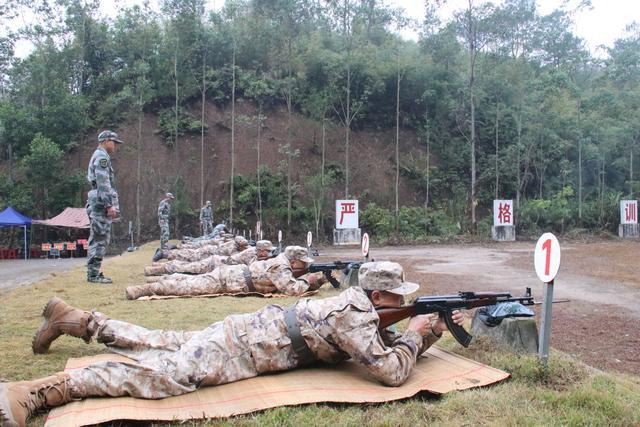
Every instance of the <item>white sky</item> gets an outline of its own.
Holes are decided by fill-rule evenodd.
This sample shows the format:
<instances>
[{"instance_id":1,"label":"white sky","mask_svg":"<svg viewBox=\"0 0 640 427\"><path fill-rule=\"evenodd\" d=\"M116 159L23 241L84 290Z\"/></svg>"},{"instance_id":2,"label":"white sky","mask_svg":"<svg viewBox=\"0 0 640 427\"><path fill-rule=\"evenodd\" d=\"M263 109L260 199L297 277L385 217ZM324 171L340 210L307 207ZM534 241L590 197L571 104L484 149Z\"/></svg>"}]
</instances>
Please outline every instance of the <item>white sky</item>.
<instances>
[{"instance_id":1,"label":"white sky","mask_svg":"<svg viewBox=\"0 0 640 427\"><path fill-rule=\"evenodd\" d=\"M611 47L616 39L622 37L626 26L630 24L635 20L640 23L640 0L591 0L592 8L579 12L574 19L575 24L573 30L575 34L586 40L588 48L598 56L598 46L603 45ZM385 0L386 3L404 8L407 16L421 22L424 16L425 0ZM563 3L569 3L565 8L573 9L580 0L537 0L539 14L547 14L557 8L561 8ZM116 16L117 10L127 5L142 4L144 0L114 0L116 1L102 1L101 13L110 16ZM441 8L442 18L444 22L452 15L453 11L465 8L468 0L445 0L445 4ZM31 49L28 43L20 43L16 48L16 54L23 57L27 55ZM219 9L224 4L224 0L207 0L207 9ZM406 30L402 33L404 37L417 40L419 32ZM18 19L17 25L23 25L27 19L23 17L23 19ZM150 0L150 5L157 5L159 0ZM495 4L500 4L503 0L494 0ZM486 0L475 0L481 2Z\"/></svg>"}]
</instances>

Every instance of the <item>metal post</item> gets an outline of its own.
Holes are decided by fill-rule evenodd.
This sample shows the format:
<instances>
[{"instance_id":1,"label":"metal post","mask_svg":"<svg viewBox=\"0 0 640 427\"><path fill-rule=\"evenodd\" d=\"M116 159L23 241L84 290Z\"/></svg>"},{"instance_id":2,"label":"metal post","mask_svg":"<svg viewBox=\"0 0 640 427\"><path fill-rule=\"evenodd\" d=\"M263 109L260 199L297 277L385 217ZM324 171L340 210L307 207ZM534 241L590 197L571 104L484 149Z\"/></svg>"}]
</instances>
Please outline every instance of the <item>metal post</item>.
<instances>
[{"instance_id":1,"label":"metal post","mask_svg":"<svg viewBox=\"0 0 640 427\"><path fill-rule=\"evenodd\" d=\"M539 351L538 355L540 363L546 367L548 362L550 337L551 333L552 313L553 290L554 280L550 281L552 282L545 283L542 310L543 315L541 321L541 327L539 337Z\"/></svg>"}]
</instances>

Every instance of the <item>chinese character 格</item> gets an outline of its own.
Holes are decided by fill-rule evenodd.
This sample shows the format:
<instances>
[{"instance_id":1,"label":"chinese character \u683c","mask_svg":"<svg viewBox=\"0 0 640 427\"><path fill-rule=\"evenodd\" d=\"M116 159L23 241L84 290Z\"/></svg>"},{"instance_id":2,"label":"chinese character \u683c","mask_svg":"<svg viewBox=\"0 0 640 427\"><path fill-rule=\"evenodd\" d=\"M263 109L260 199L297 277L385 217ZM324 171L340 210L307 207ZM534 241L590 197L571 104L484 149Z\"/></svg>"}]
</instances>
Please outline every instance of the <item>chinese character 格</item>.
<instances>
[{"instance_id":1,"label":"chinese character \u683c","mask_svg":"<svg viewBox=\"0 0 640 427\"><path fill-rule=\"evenodd\" d=\"M505 204L501 203L499 204L498 215L498 219L501 225L506 223L509 224L511 223L511 213L510 211L511 205L506 203Z\"/></svg>"}]
</instances>

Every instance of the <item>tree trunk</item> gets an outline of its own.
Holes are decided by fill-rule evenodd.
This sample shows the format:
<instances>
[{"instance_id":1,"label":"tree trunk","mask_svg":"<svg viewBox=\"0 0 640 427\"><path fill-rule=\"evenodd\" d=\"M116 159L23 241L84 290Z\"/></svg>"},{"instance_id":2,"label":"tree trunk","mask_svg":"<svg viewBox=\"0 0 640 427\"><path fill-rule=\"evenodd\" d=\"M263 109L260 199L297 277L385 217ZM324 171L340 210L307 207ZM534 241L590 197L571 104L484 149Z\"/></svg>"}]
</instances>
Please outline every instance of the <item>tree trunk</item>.
<instances>
[{"instance_id":1,"label":"tree trunk","mask_svg":"<svg viewBox=\"0 0 640 427\"><path fill-rule=\"evenodd\" d=\"M262 116L262 102L259 102L258 111L258 118L257 141L257 181L258 203L258 219L262 225L262 208L261 185L261 175L260 171L261 155L261 138Z\"/></svg>"},{"instance_id":2,"label":"tree trunk","mask_svg":"<svg viewBox=\"0 0 640 427\"><path fill-rule=\"evenodd\" d=\"M499 103L496 98L496 109L495 132L495 199L499 199Z\"/></svg>"},{"instance_id":3,"label":"tree trunk","mask_svg":"<svg viewBox=\"0 0 640 427\"><path fill-rule=\"evenodd\" d=\"M201 105L201 149L200 182L200 206L204 206L204 186L205 188L204 179L204 145L205 113L206 91L206 51L203 56L202 75Z\"/></svg>"},{"instance_id":4,"label":"tree trunk","mask_svg":"<svg viewBox=\"0 0 640 427\"><path fill-rule=\"evenodd\" d=\"M396 166L395 189L395 227L396 231L398 230L399 218L399 119L400 115L399 111L400 93L400 72L399 53L397 59L397 76L396 99L396 144L395 148Z\"/></svg>"},{"instance_id":5,"label":"tree trunk","mask_svg":"<svg viewBox=\"0 0 640 427\"><path fill-rule=\"evenodd\" d=\"M141 204L140 200L141 192L141 170L142 132L143 113L142 108L142 89L139 94L139 105L137 129L136 154L136 167L137 165L136 174L136 216L135 220L136 228L136 241L139 242L141 233Z\"/></svg>"},{"instance_id":6,"label":"tree trunk","mask_svg":"<svg viewBox=\"0 0 640 427\"><path fill-rule=\"evenodd\" d=\"M348 199L349 195L349 142L350 132L351 114L350 110L351 94L351 77L350 60L348 60L347 65L347 94L346 111L345 146L345 199Z\"/></svg>"},{"instance_id":7,"label":"tree trunk","mask_svg":"<svg viewBox=\"0 0 640 427\"><path fill-rule=\"evenodd\" d=\"M235 98L236 76L235 66L236 60L236 45L234 40L232 56L232 106L231 129L231 157L230 180L230 193L229 216L229 227L233 227L233 215L234 193L235 156L234 158L235 148Z\"/></svg>"},{"instance_id":8,"label":"tree trunk","mask_svg":"<svg viewBox=\"0 0 640 427\"><path fill-rule=\"evenodd\" d=\"M577 116L578 138L578 225L580 226L582 223L582 204L583 196L582 198L583 186L582 161L582 144L581 123L580 118L581 120L581 103L578 99L577 106Z\"/></svg>"},{"instance_id":9,"label":"tree trunk","mask_svg":"<svg viewBox=\"0 0 640 427\"><path fill-rule=\"evenodd\" d=\"M179 172L178 139L179 114L178 110L179 106L179 91L178 68L178 57L179 41L179 37L176 31L176 40L174 54L174 63L175 103L175 137L174 141L175 171L176 172L175 181L177 184Z\"/></svg>"},{"instance_id":10,"label":"tree trunk","mask_svg":"<svg viewBox=\"0 0 640 427\"><path fill-rule=\"evenodd\" d=\"M292 99L291 76L292 75L291 66L288 66L287 91L286 101L287 105L287 145L288 149L286 154L287 158L287 226L291 225L292 195L292 156L293 150L291 129L292 125ZM291 48L290 44L291 41L289 39L289 52Z\"/></svg>"}]
</instances>

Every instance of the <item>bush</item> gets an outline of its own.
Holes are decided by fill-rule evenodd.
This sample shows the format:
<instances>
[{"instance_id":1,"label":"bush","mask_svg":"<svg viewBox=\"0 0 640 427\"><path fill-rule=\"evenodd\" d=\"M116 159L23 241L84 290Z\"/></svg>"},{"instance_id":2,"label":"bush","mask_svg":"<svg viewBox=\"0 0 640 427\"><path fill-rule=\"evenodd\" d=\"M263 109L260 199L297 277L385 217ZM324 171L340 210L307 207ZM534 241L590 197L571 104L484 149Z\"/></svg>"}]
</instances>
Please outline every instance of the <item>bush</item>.
<instances>
[{"instance_id":1,"label":"bush","mask_svg":"<svg viewBox=\"0 0 640 427\"><path fill-rule=\"evenodd\" d=\"M176 127L175 108L160 110L158 117L158 124L159 128L156 132L163 136L164 141L167 145L172 146L175 144L176 132ZM180 107L178 110L178 136L182 136L186 134L200 134L202 126L202 122L196 119L190 114ZM205 123L204 128L206 133L208 127Z\"/></svg>"},{"instance_id":2,"label":"bush","mask_svg":"<svg viewBox=\"0 0 640 427\"><path fill-rule=\"evenodd\" d=\"M360 219L362 228L363 228L380 239L386 240L393 236L405 240L416 240L431 236L450 236L458 234L459 230L457 223L442 211L436 210L426 210L420 207L410 207L404 206L400 208L396 232L396 221L394 212L379 206L374 203L369 203L364 211L362 211Z\"/></svg>"}]
</instances>

